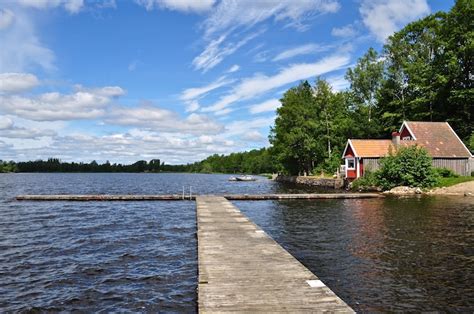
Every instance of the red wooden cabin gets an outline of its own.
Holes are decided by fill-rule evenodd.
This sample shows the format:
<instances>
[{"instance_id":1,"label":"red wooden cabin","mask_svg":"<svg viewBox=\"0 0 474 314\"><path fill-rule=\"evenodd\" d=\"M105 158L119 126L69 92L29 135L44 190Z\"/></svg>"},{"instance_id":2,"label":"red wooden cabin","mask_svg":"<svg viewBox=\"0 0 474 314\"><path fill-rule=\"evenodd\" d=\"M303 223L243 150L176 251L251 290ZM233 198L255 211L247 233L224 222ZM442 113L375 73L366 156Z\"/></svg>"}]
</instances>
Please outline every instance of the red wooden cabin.
<instances>
[{"instance_id":1,"label":"red wooden cabin","mask_svg":"<svg viewBox=\"0 0 474 314\"><path fill-rule=\"evenodd\" d=\"M470 152L451 127L447 122L422 122L404 121L399 132L392 132L392 139L349 139L344 150L342 157L344 161L346 179L351 181L364 175L364 171L374 171L378 169L380 158L387 156L391 150L395 151L398 147L403 146L418 145L425 148L433 159L432 162L434 167L451 169L456 173L460 175L469 176L474 169L472 169L473 157Z\"/></svg>"}]
</instances>

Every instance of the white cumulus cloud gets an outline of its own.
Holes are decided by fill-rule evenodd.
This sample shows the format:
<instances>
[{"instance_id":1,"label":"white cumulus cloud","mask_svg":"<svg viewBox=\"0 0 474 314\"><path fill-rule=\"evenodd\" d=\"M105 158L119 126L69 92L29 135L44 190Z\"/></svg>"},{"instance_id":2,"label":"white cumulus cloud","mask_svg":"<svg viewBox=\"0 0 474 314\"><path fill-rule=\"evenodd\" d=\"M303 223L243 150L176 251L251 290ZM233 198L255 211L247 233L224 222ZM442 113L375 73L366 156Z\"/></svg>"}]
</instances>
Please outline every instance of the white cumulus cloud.
<instances>
[{"instance_id":1,"label":"white cumulus cloud","mask_svg":"<svg viewBox=\"0 0 474 314\"><path fill-rule=\"evenodd\" d=\"M430 9L426 0L407 0L403 1L395 0L363 0L359 10L364 24L379 42L384 42L387 37L408 23L430 13Z\"/></svg>"},{"instance_id":2,"label":"white cumulus cloud","mask_svg":"<svg viewBox=\"0 0 474 314\"><path fill-rule=\"evenodd\" d=\"M59 7L61 6L69 12L72 13L78 13L84 5L84 0L17 0L18 4L25 7L29 7L39 9L43 9Z\"/></svg>"},{"instance_id":3,"label":"white cumulus cloud","mask_svg":"<svg viewBox=\"0 0 474 314\"><path fill-rule=\"evenodd\" d=\"M265 112L274 111L281 106L281 102L277 99L270 99L259 104L251 105L249 108L250 113L255 114Z\"/></svg>"},{"instance_id":4,"label":"white cumulus cloud","mask_svg":"<svg viewBox=\"0 0 474 314\"><path fill-rule=\"evenodd\" d=\"M252 130L247 133L243 135L242 135L241 139L246 141L255 142L261 142L266 140L266 139L260 132L255 130Z\"/></svg>"},{"instance_id":5,"label":"white cumulus cloud","mask_svg":"<svg viewBox=\"0 0 474 314\"><path fill-rule=\"evenodd\" d=\"M14 21L15 17L14 13L10 10L6 9L0 9L0 30L8 28Z\"/></svg>"},{"instance_id":6,"label":"white cumulus cloud","mask_svg":"<svg viewBox=\"0 0 474 314\"><path fill-rule=\"evenodd\" d=\"M338 28L336 27L332 29L331 34L332 35L336 37L344 37L344 38L348 37L352 37L356 35L357 33L357 31L355 30L353 25L349 24Z\"/></svg>"},{"instance_id":7,"label":"white cumulus cloud","mask_svg":"<svg viewBox=\"0 0 474 314\"><path fill-rule=\"evenodd\" d=\"M136 0L136 3L143 6L149 11L155 8L166 9L184 12L195 12L200 13L208 11L211 9L215 2L215 0Z\"/></svg>"},{"instance_id":8,"label":"white cumulus cloud","mask_svg":"<svg viewBox=\"0 0 474 314\"><path fill-rule=\"evenodd\" d=\"M236 64L237 65L234 65L226 71L228 72L226 73L233 73L239 70L240 68L240 66Z\"/></svg>"},{"instance_id":9,"label":"white cumulus cloud","mask_svg":"<svg viewBox=\"0 0 474 314\"><path fill-rule=\"evenodd\" d=\"M39 85L39 81L35 75L27 73L0 73L0 93L15 93L24 91L30 89Z\"/></svg>"},{"instance_id":10,"label":"white cumulus cloud","mask_svg":"<svg viewBox=\"0 0 474 314\"><path fill-rule=\"evenodd\" d=\"M37 34L37 29L32 20L28 15L21 11L15 12L15 21L8 28L4 29L0 32L1 53L0 64L0 73L5 72L28 72L33 68L41 67L43 69L50 71L55 68L54 64L55 54L41 42Z\"/></svg>"},{"instance_id":11,"label":"white cumulus cloud","mask_svg":"<svg viewBox=\"0 0 474 314\"><path fill-rule=\"evenodd\" d=\"M122 107L118 106L114 107L107 113L107 117L104 119L106 123L118 125L130 126L134 126L165 132L187 134L215 134L221 132L224 127L207 116L200 114L192 113L183 119L175 112L170 110L164 109L147 103L138 106L130 107Z\"/></svg>"},{"instance_id":12,"label":"white cumulus cloud","mask_svg":"<svg viewBox=\"0 0 474 314\"><path fill-rule=\"evenodd\" d=\"M56 132L54 130L46 129L40 129L32 127L26 127L16 126L12 119L8 117L0 117L0 137L6 139L34 139L42 137L48 137L55 136Z\"/></svg>"},{"instance_id":13,"label":"white cumulus cloud","mask_svg":"<svg viewBox=\"0 0 474 314\"><path fill-rule=\"evenodd\" d=\"M105 108L112 100L115 97L123 94L123 90L115 86L86 90L80 90L70 94L63 94L56 92L45 93L32 97L26 97L15 95L0 97L0 111L34 121L59 121L83 119L95 119L105 115Z\"/></svg>"},{"instance_id":14,"label":"white cumulus cloud","mask_svg":"<svg viewBox=\"0 0 474 314\"><path fill-rule=\"evenodd\" d=\"M4 117L0 116L0 130L8 129L12 127L13 126L13 122L10 118L6 117Z\"/></svg>"}]
</instances>

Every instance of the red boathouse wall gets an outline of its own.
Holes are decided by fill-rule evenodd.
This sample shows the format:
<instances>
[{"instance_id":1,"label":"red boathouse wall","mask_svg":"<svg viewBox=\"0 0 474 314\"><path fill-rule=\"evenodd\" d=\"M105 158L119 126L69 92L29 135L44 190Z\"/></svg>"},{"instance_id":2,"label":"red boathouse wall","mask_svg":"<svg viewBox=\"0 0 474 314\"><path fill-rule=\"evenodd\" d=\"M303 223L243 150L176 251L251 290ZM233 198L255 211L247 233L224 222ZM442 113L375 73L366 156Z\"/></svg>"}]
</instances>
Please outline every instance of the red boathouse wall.
<instances>
[{"instance_id":1,"label":"red boathouse wall","mask_svg":"<svg viewBox=\"0 0 474 314\"><path fill-rule=\"evenodd\" d=\"M400 138L402 141L404 137L410 137L410 139L413 139L412 136L406 127L403 127L400 134Z\"/></svg>"},{"instance_id":2,"label":"red boathouse wall","mask_svg":"<svg viewBox=\"0 0 474 314\"><path fill-rule=\"evenodd\" d=\"M349 179L356 179L357 177L357 159L355 159L355 169L350 169L352 170L347 169L347 174L346 178ZM348 158L355 158L355 155L350 145L347 148L346 153L344 157L345 159Z\"/></svg>"}]
</instances>

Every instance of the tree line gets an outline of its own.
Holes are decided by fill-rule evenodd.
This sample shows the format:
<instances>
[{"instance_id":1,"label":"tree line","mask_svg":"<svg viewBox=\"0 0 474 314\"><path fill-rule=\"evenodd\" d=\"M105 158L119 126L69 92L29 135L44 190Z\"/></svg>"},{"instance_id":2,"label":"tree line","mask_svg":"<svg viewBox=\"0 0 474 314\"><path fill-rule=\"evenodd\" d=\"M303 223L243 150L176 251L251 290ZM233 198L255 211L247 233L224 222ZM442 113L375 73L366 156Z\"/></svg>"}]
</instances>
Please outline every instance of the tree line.
<instances>
[{"instance_id":1,"label":"tree line","mask_svg":"<svg viewBox=\"0 0 474 314\"><path fill-rule=\"evenodd\" d=\"M183 166L174 166L168 165L165 169L172 171L180 170L188 172L215 173L245 173L254 174L273 173L277 171L272 157L270 154L270 150L266 148L248 151L246 152L232 153L229 155L222 155L214 154L201 161Z\"/></svg>"},{"instance_id":2,"label":"tree line","mask_svg":"<svg viewBox=\"0 0 474 314\"><path fill-rule=\"evenodd\" d=\"M227 155L221 155L215 154L201 161L193 163L178 165L170 165L160 161L160 159L154 159L149 161L141 160L131 164L112 164L108 162L100 164L95 161L88 163L63 162L55 158L51 158L45 161L41 160L14 163L13 161L6 162L0 161L0 173L3 172L134 172L138 173L145 172L187 172L210 173L249 173L253 174L272 173L276 171L268 149L264 148L261 149Z\"/></svg>"},{"instance_id":3,"label":"tree line","mask_svg":"<svg viewBox=\"0 0 474 314\"><path fill-rule=\"evenodd\" d=\"M100 164L95 161L89 163L63 162L56 158L50 158L45 161L41 160L22 162L18 162L16 163L12 161L6 162L0 161L0 172L160 172L164 164L158 159L154 159L149 161L141 160L131 164L125 165L118 163L112 164L108 161L104 163Z\"/></svg>"}]
</instances>

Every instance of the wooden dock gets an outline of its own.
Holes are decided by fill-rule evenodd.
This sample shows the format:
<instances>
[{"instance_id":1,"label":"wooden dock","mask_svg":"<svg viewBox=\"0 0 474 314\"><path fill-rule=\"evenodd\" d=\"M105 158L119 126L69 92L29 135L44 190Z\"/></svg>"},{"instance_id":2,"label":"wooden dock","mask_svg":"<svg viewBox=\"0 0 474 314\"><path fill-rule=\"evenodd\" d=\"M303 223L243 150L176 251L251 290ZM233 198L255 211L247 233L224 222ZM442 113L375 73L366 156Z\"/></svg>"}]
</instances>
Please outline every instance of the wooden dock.
<instances>
[{"instance_id":1,"label":"wooden dock","mask_svg":"<svg viewBox=\"0 0 474 314\"><path fill-rule=\"evenodd\" d=\"M336 312L353 313L352 309L337 296L312 273L256 225L252 222L227 200L223 197L211 196L197 196L198 252L199 275L198 292L198 305L200 313L225 312L286 312L290 313L299 312Z\"/></svg>"},{"instance_id":2,"label":"wooden dock","mask_svg":"<svg viewBox=\"0 0 474 314\"><path fill-rule=\"evenodd\" d=\"M20 195L16 196L16 200L23 201L150 201L195 200L197 195L181 195L177 194L171 195L110 195L104 194L102 195ZM228 200L269 200L304 199L344 199L367 198L375 198L384 197L383 195L376 193L319 193L321 194L312 193L310 194L232 194L218 195Z\"/></svg>"}]
</instances>

